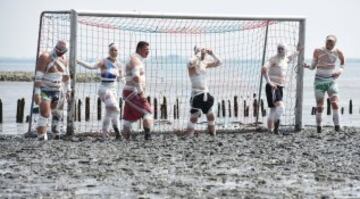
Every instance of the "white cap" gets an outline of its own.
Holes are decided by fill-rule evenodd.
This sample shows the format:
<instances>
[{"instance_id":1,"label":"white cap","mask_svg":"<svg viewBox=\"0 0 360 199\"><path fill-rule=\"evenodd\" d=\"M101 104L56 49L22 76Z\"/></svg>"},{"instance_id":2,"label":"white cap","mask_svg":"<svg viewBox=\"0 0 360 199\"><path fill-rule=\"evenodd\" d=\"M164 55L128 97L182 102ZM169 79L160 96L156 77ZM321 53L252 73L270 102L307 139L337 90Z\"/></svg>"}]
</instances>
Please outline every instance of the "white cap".
<instances>
[{"instance_id":1,"label":"white cap","mask_svg":"<svg viewBox=\"0 0 360 199\"><path fill-rule=\"evenodd\" d=\"M202 48L198 46L195 45L194 48L194 54L196 54L200 52Z\"/></svg>"},{"instance_id":2,"label":"white cap","mask_svg":"<svg viewBox=\"0 0 360 199\"><path fill-rule=\"evenodd\" d=\"M279 44L278 42L277 48L281 47L285 49L286 49L286 45L282 42L280 42Z\"/></svg>"},{"instance_id":3,"label":"white cap","mask_svg":"<svg viewBox=\"0 0 360 199\"><path fill-rule=\"evenodd\" d=\"M118 49L118 46L114 43L110 43L108 47L110 51L112 49L114 49L112 48Z\"/></svg>"},{"instance_id":4,"label":"white cap","mask_svg":"<svg viewBox=\"0 0 360 199\"><path fill-rule=\"evenodd\" d=\"M326 41L331 40L335 42L337 41L337 39L335 35L329 35L326 37Z\"/></svg>"}]
</instances>

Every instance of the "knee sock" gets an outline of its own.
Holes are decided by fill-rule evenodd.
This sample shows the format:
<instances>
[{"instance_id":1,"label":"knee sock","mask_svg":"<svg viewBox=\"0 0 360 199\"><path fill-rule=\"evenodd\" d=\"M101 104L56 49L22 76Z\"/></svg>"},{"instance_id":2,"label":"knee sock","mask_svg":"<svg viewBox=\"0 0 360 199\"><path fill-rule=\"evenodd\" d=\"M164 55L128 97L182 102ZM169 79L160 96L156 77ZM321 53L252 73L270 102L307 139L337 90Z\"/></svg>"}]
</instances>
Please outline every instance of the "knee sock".
<instances>
[{"instance_id":1,"label":"knee sock","mask_svg":"<svg viewBox=\"0 0 360 199\"><path fill-rule=\"evenodd\" d=\"M103 120L102 127L103 133L108 132L108 131L110 124L111 117L111 113L108 112L110 111L107 111Z\"/></svg>"},{"instance_id":2,"label":"knee sock","mask_svg":"<svg viewBox=\"0 0 360 199\"><path fill-rule=\"evenodd\" d=\"M112 113L111 116L111 121L113 125L114 126L118 127L119 125L119 117L120 113L116 111Z\"/></svg>"},{"instance_id":3,"label":"knee sock","mask_svg":"<svg viewBox=\"0 0 360 199\"><path fill-rule=\"evenodd\" d=\"M316 124L317 126L321 126L322 118L322 112L317 111L316 114Z\"/></svg>"},{"instance_id":4,"label":"knee sock","mask_svg":"<svg viewBox=\"0 0 360 199\"><path fill-rule=\"evenodd\" d=\"M276 107L274 122L275 120L275 122L278 121L280 119L284 111L284 107L281 105Z\"/></svg>"},{"instance_id":5,"label":"knee sock","mask_svg":"<svg viewBox=\"0 0 360 199\"><path fill-rule=\"evenodd\" d=\"M333 109L333 119L334 125L339 125L340 123L340 118L339 109Z\"/></svg>"}]
</instances>

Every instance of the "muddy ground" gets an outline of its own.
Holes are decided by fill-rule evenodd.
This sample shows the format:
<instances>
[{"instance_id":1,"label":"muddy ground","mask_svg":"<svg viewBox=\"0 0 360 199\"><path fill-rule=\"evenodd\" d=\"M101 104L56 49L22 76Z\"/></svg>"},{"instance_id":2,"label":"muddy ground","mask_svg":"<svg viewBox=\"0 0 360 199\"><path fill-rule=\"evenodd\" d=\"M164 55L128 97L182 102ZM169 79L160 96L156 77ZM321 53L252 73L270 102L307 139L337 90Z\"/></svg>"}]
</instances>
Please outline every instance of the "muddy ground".
<instances>
[{"instance_id":1,"label":"muddy ground","mask_svg":"<svg viewBox=\"0 0 360 199\"><path fill-rule=\"evenodd\" d=\"M0 136L0 198L250 198L360 198L360 128L344 128L342 132L334 132L332 128L326 128L322 134L316 134L314 128L307 127L304 131L285 136L270 134L263 132L221 133L215 139L202 133L198 138L182 140L173 134L158 134L153 136L153 141L145 142L142 136L138 136L136 141L125 142L112 140L103 142L87 137L81 137L72 141L54 140L46 142L23 138L22 136Z\"/></svg>"}]
</instances>

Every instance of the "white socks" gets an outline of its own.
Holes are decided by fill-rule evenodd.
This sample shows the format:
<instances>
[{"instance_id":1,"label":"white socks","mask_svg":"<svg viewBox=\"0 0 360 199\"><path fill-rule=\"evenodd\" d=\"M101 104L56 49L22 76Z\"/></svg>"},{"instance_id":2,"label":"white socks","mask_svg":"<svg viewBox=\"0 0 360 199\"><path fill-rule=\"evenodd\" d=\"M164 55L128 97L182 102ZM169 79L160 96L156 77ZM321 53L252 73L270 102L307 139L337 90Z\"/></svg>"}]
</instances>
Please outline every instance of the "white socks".
<instances>
[{"instance_id":1,"label":"white socks","mask_svg":"<svg viewBox=\"0 0 360 199\"><path fill-rule=\"evenodd\" d=\"M280 105L281 106L277 106L275 109L275 115L274 120L275 122L279 120L284 112L284 106Z\"/></svg>"},{"instance_id":2,"label":"white socks","mask_svg":"<svg viewBox=\"0 0 360 199\"><path fill-rule=\"evenodd\" d=\"M114 112L112 112L111 115L111 121L113 125L114 126L118 127L119 125L119 117L120 113L116 111Z\"/></svg>"},{"instance_id":3,"label":"white socks","mask_svg":"<svg viewBox=\"0 0 360 199\"><path fill-rule=\"evenodd\" d=\"M340 118L339 109L333 109L333 119L334 125L339 125L340 123Z\"/></svg>"},{"instance_id":4,"label":"white socks","mask_svg":"<svg viewBox=\"0 0 360 199\"><path fill-rule=\"evenodd\" d=\"M316 124L317 126L321 126L322 120L322 112L316 111Z\"/></svg>"},{"instance_id":5,"label":"white socks","mask_svg":"<svg viewBox=\"0 0 360 199\"><path fill-rule=\"evenodd\" d=\"M107 133L110 125L111 116L111 112L107 111L106 112L105 116L103 120L102 127L103 133Z\"/></svg>"},{"instance_id":6,"label":"white socks","mask_svg":"<svg viewBox=\"0 0 360 199\"><path fill-rule=\"evenodd\" d=\"M275 121L276 113L276 108L274 107L272 108L270 108L270 112L268 117L268 121L270 121L274 122Z\"/></svg>"}]
</instances>

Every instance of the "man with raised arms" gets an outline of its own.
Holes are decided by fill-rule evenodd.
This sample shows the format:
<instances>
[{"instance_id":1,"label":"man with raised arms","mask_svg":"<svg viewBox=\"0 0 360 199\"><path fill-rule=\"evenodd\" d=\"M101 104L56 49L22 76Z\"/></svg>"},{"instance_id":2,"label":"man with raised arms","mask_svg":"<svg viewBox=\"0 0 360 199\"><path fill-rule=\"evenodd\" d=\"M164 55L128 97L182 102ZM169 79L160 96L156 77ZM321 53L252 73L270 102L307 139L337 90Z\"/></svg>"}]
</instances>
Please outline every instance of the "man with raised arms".
<instances>
[{"instance_id":1,"label":"man with raised arms","mask_svg":"<svg viewBox=\"0 0 360 199\"><path fill-rule=\"evenodd\" d=\"M196 122L203 112L206 115L208 122L208 133L213 136L217 135L216 134L215 119L215 115L212 109L214 102L214 98L209 92L207 83L206 74L207 69L216 67L221 65L221 61L217 57L211 49L200 48L195 46L194 49L194 53L193 57L189 61L187 66L192 88L191 94L190 105L191 106L190 113L191 113L190 120L187 127L186 134L188 136L193 136Z\"/></svg>"}]
</instances>

